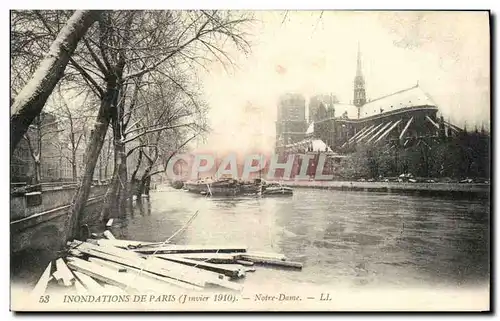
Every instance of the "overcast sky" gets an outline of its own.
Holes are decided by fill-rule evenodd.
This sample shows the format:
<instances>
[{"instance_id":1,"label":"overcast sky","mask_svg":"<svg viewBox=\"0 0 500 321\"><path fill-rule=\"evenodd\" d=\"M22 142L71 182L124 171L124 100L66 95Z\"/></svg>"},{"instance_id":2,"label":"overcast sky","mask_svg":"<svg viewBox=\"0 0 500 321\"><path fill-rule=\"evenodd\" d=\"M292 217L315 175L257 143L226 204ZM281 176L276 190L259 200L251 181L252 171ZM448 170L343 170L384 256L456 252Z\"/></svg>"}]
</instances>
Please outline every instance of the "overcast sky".
<instances>
[{"instance_id":1,"label":"overcast sky","mask_svg":"<svg viewBox=\"0 0 500 321\"><path fill-rule=\"evenodd\" d=\"M489 106L489 25L487 13L475 12L383 12L311 11L288 12L286 19L283 11L260 11L255 13L255 18L260 20L251 27L252 52L247 55L233 53L238 70L228 72L215 62L210 68L210 72L201 74L206 97L211 109L210 121L214 131L208 138L207 147L222 151L233 150L244 152L252 148L267 151L272 150L274 143L277 99L282 93L291 91L303 93L307 98L316 93L334 93L342 103L351 103L353 92L353 81L356 65L357 42L361 45L363 71L366 83L367 98L372 99L419 84L435 101L445 118L462 126L466 120L468 127L483 123L489 126L490 115Z\"/></svg>"}]
</instances>

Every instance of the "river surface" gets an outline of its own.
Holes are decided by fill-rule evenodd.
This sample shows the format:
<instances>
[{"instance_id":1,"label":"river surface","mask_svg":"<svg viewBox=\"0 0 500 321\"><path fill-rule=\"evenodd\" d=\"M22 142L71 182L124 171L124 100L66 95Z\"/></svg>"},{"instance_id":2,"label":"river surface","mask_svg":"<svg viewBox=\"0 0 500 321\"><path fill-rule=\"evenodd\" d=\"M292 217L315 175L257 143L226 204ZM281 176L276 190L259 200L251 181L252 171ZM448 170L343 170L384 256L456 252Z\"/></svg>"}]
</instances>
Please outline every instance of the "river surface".
<instances>
[{"instance_id":1,"label":"river surface","mask_svg":"<svg viewBox=\"0 0 500 321\"><path fill-rule=\"evenodd\" d=\"M116 219L112 229L117 238L147 241L162 241L168 238L186 223L197 210L197 216L185 231L171 240L178 244L217 245L246 245L252 250L283 253L292 260L302 262L305 267L299 272L259 268L253 273L247 273L246 281L254 284L274 282L282 284L311 284L327 286L384 286L395 287L424 286L463 287L485 285L489 282L489 201L484 199L463 200L370 192L348 192L306 189L296 189L292 197L260 198L210 198L168 188L162 191L152 192L150 200L136 206L135 210L124 217Z\"/></svg>"}]
</instances>

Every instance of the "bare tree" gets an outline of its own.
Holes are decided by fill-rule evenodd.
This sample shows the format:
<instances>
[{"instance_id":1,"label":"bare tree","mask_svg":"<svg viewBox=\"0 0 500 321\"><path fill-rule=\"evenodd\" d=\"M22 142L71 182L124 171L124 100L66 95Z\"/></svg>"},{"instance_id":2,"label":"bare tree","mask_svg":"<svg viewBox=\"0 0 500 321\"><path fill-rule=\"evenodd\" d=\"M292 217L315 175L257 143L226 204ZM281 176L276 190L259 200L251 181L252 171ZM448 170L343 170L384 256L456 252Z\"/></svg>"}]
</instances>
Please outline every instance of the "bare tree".
<instances>
[{"instance_id":1,"label":"bare tree","mask_svg":"<svg viewBox=\"0 0 500 321\"><path fill-rule=\"evenodd\" d=\"M10 134L11 138L11 155L12 155L18 143L26 132L29 126L42 110L48 98L56 85L61 78L68 63L80 40L100 15L100 11L76 11L61 30L51 46L49 50L30 79L20 92L14 99L11 106L11 130Z\"/></svg>"},{"instance_id":2,"label":"bare tree","mask_svg":"<svg viewBox=\"0 0 500 321\"><path fill-rule=\"evenodd\" d=\"M42 176L42 147L45 142L53 140L56 134L62 131L62 130L58 128L58 122L52 114L43 113L36 117L35 120L23 137L27 144L34 166L34 171L33 184L37 184L41 182Z\"/></svg>"},{"instance_id":3,"label":"bare tree","mask_svg":"<svg viewBox=\"0 0 500 321\"><path fill-rule=\"evenodd\" d=\"M69 97L70 100L75 101L75 104L69 105L68 101L68 95L63 94L66 90L62 88L61 83L57 86L56 92L52 96L52 101L55 108L53 112L65 126L60 129L65 131L65 135L62 135L59 140L51 142L61 151L61 157L65 159L71 165L72 178L75 183L78 179L78 174L80 166L79 157L85 144L85 140L88 134L86 129L89 122L95 115L95 109L93 100L88 91L84 91L76 94Z\"/></svg>"},{"instance_id":4,"label":"bare tree","mask_svg":"<svg viewBox=\"0 0 500 321\"><path fill-rule=\"evenodd\" d=\"M108 126L112 123L115 149L115 161L118 165L115 174L120 176L113 180L113 185L119 184L111 194L116 197L126 181L126 161L125 145L148 133L169 129L160 127L151 128L135 133L126 133L122 125L127 125L126 104L132 102L136 87L152 81L153 76L171 77L170 71L184 68L195 63L201 64L208 59L206 52L222 61L230 59L222 49L222 45L227 39L239 48L246 50L248 45L244 38L244 33L238 28L250 19L227 12L212 12L196 11L190 12L172 11L114 11L105 13L99 23L84 39L82 52L79 52L71 66L79 71L92 90L101 98L101 104L86 152L86 166L80 188L73 202L72 217L77 217L88 196L93 174ZM78 219L73 219L72 227L76 226Z\"/></svg>"}]
</instances>

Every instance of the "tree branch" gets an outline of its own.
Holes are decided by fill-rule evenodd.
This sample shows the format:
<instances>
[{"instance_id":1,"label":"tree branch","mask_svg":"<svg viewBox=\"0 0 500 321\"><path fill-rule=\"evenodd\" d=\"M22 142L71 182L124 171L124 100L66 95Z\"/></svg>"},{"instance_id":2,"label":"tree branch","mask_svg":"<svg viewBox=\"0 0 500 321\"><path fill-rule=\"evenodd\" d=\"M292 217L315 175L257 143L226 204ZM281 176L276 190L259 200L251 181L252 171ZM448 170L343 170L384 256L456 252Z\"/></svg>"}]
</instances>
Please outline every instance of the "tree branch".
<instances>
[{"instance_id":1,"label":"tree branch","mask_svg":"<svg viewBox=\"0 0 500 321\"><path fill-rule=\"evenodd\" d=\"M168 164L172 158L174 156L186 145L200 134L198 133L197 133L187 140L176 149L168 158L165 163L164 168L163 170L159 170L151 173L147 175L147 177L151 177L152 176L166 171L167 169Z\"/></svg>"}]
</instances>

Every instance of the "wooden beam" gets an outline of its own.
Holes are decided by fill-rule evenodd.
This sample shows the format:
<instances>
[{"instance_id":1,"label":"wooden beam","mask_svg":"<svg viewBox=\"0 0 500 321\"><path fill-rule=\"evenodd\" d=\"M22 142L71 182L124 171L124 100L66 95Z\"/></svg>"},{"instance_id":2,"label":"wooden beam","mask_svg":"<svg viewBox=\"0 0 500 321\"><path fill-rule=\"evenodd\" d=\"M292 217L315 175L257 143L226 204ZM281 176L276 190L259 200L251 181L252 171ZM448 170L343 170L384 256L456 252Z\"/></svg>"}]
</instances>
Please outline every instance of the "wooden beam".
<instances>
[{"instance_id":1,"label":"wooden beam","mask_svg":"<svg viewBox=\"0 0 500 321\"><path fill-rule=\"evenodd\" d=\"M57 270L53 274L54 278L57 280L59 285L63 285L67 287L69 287L73 286L75 279L74 275L73 275L64 262L62 258L60 258L56 260L56 266Z\"/></svg>"},{"instance_id":2,"label":"wooden beam","mask_svg":"<svg viewBox=\"0 0 500 321\"><path fill-rule=\"evenodd\" d=\"M78 271L74 271L74 273L78 279L82 284L89 292L96 293L101 293L103 289L103 287L91 277L85 274Z\"/></svg>"},{"instance_id":3,"label":"wooden beam","mask_svg":"<svg viewBox=\"0 0 500 321\"><path fill-rule=\"evenodd\" d=\"M116 239L112 233L108 230L107 230L103 232L104 235L107 239L112 240L116 240Z\"/></svg>"},{"instance_id":4,"label":"wooden beam","mask_svg":"<svg viewBox=\"0 0 500 321\"><path fill-rule=\"evenodd\" d=\"M413 115L408 121L401 133L399 137L399 139L402 139L403 137L410 125L413 120Z\"/></svg>"},{"instance_id":5,"label":"wooden beam","mask_svg":"<svg viewBox=\"0 0 500 321\"><path fill-rule=\"evenodd\" d=\"M133 251L123 250L115 247L99 246L88 243L78 242L75 241L72 243L79 244L78 249L79 251L90 255L95 256L111 261L130 266L167 277L175 279L200 286L212 285L238 291L242 290L241 285L231 282L224 278L224 275L183 265L178 263L166 261L152 256L143 257Z\"/></svg>"},{"instance_id":6,"label":"wooden beam","mask_svg":"<svg viewBox=\"0 0 500 321\"><path fill-rule=\"evenodd\" d=\"M393 122L391 121L390 121L387 123L381 128L373 135L365 142L368 143L369 143L380 134Z\"/></svg>"},{"instance_id":7,"label":"wooden beam","mask_svg":"<svg viewBox=\"0 0 500 321\"><path fill-rule=\"evenodd\" d=\"M147 278L151 280L159 282L159 286L164 283L168 286L171 286L188 290L193 290L197 291L203 289L202 287L198 286L161 276L142 270L121 264L94 257L90 257L89 261L115 270L120 273L127 273L134 276L139 276L142 278ZM136 281L140 281L139 277Z\"/></svg>"},{"instance_id":8,"label":"wooden beam","mask_svg":"<svg viewBox=\"0 0 500 321\"><path fill-rule=\"evenodd\" d=\"M275 253L256 251L250 251L246 253L244 253L244 255L249 256L251 256L263 258L268 258L278 260L285 260L287 259L285 255L279 253ZM243 255L239 255L240 259Z\"/></svg>"},{"instance_id":9,"label":"wooden beam","mask_svg":"<svg viewBox=\"0 0 500 321\"><path fill-rule=\"evenodd\" d=\"M218 265L202 261L198 261L184 258L177 257L173 257L168 255L159 255L155 256L162 259L171 261L186 265L218 273L223 274L232 278L239 278L245 275L243 269L238 269L232 268L222 265Z\"/></svg>"},{"instance_id":10,"label":"wooden beam","mask_svg":"<svg viewBox=\"0 0 500 321\"><path fill-rule=\"evenodd\" d=\"M101 246L113 246L126 249L135 248L151 247L160 245L164 245L166 243L160 242L148 242L140 241L124 240L114 239L116 240L104 239L99 239L98 241L97 239L97 244Z\"/></svg>"},{"instance_id":11,"label":"wooden beam","mask_svg":"<svg viewBox=\"0 0 500 321\"><path fill-rule=\"evenodd\" d=\"M106 224L107 229L108 228L112 226L113 222L113 221L112 217L111 220L110 218Z\"/></svg>"},{"instance_id":12,"label":"wooden beam","mask_svg":"<svg viewBox=\"0 0 500 321\"><path fill-rule=\"evenodd\" d=\"M148 257L148 260L131 251L123 250L116 248L101 247L86 243L77 248L83 253L117 263L163 276L172 279L203 287L207 287L207 280L219 280L218 274L211 272L181 265L177 263L165 261L154 257Z\"/></svg>"},{"instance_id":13,"label":"wooden beam","mask_svg":"<svg viewBox=\"0 0 500 321\"><path fill-rule=\"evenodd\" d=\"M393 124L390 128L379 137L375 140L375 144L376 143L382 139L390 133L401 121L401 119L399 120Z\"/></svg>"},{"instance_id":14,"label":"wooden beam","mask_svg":"<svg viewBox=\"0 0 500 321\"><path fill-rule=\"evenodd\" d=\"M238 253L233 254L229 253L176 253L172 254L158 254L161 255L167 255L171 257L176 257L189 259L194 260L199 260L204 261L210 263L220 264L229 263L235 263L238 257Z\"/></svg>"},{"instance_id":15,"label":"wooden beam","mask_svg":"<svg viewBox=\"0 0 500 321\"><path fill-rule=\"evenodd\" d=\"M302 269L302 263L283 260L278 260L270 258L259 257L250 255L241 255L242 259L253 262L257 264L268 265L283 267L288 268Z\"/></svg>"},{"instance_id":16,"label":"wooden beam","mask_svg":"<svg viewBox=\"0 0 500 321\"><path fill-rule=\"evenodd\" d=\"M134 250L134 252L141 253L149 254L154 253L159 254L182 253L242 253L247 252L247 247L243 246L235 245L206 246L206 245L167 245L162 247L142 248Z\"/></svg>"},{"instance_id":17,"label":"wooden beam","mask_svg":"<svg viewBox=\"0 0 500 321\"><path fill-rule=\"evenodd\" d=\"M78 294L88 294L88 292L87 290L78 279L75 279L75 284L74 282L75 289Z\"/></svg>"},{"instance_id":18,"label":"wooden beam","mask_svg":"<svg viewBox=\"0 0 500 321\"><path fill-rule=\"evenodd\" d=\"M253 266L254 264L254 262L242 260L236 260L236 263L239 264L243 265L244 266Z\"/></svg>"},{"instance_id":19,"label":"wooden beam","mask_svg":"<svg viewBox=\"0 0 500 321\"><path fill-rule=\"evenodd\" d=\"M78 258L72 257L68 259L68 265L73 269L108 284L116 286L128 292L136 293L155 292L162 291L158 288L158 284L147 283L141 280L143 282L135 282L127 275L120 274L112 270Z\"/></svg>"}]
</instances>

